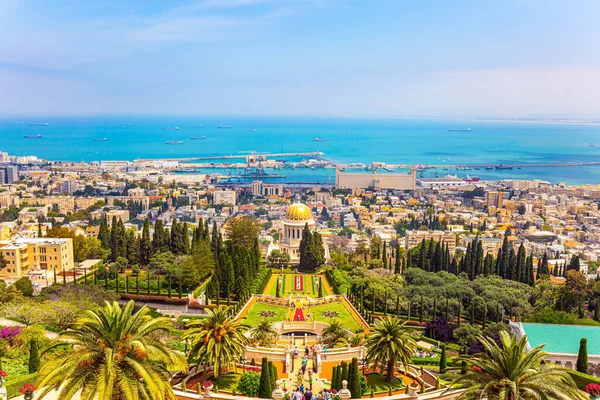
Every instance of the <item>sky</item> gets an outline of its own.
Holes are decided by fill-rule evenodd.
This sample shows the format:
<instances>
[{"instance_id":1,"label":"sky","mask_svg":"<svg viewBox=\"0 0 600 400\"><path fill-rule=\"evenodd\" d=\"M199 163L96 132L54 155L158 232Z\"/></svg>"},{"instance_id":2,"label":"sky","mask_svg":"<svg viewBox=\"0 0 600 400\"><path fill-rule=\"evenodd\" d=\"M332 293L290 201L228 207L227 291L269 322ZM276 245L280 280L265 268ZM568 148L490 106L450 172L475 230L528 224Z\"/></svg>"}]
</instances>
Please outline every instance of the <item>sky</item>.
<instances>
[{"instance_id":1,"label":"sky","mask_svg":"<svg viewBox=\"0 0 600 400\"><path fill-rule=\"evenodd\" d=\"M600 0L135 0L0 0L0 116L20 115L149 114L386 117L440 117L447 116L600 118Z\"/></svg>"}]
</instances>

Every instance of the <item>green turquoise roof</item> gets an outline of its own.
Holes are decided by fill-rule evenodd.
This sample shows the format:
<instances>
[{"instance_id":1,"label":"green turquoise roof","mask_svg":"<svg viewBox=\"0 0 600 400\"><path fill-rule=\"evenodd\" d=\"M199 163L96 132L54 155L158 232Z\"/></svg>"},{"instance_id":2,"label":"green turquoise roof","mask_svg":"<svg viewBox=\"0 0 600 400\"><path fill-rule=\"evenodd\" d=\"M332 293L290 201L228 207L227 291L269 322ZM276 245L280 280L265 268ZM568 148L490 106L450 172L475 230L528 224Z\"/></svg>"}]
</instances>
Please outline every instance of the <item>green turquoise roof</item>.
<instances>
[{"instance_id":1,"label":"green turquoise roof","mask_svg":"<svg viewBox=\"0 0 600 400\"><path fill-rule=\"evenodd\" d=\"M529 343L532 348L541 344L545 344L543 351L551 353L564 353L577 354L579 350L580 338L586 338L588 354L593 355L600 355L600 327L571 325L537 324L539 323L523 323L523 328L528 338Z\"/></svg>"}]
</instances>

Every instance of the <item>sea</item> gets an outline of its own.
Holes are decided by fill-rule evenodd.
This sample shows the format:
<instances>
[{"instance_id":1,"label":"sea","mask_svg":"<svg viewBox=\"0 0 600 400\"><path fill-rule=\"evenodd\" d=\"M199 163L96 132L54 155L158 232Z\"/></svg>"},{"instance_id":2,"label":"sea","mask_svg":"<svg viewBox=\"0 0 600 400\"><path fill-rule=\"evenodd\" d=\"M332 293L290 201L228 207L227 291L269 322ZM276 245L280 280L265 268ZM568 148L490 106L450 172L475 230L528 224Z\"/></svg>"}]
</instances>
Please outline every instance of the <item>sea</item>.
<instances>
[{"instance_id":1,"label":"sea","mask_svg":"<svg viewBox=\"0 0 600 400\"><path fill-rule=\"evenodd\" d=\"M391 164L435 164L443 167L423 172L424 177L451 175L478 177L483 180L518 179L540 179L554 183L563 182L573 185L600 184L600 166L554 167L525 167L509 170L456 170L442 165L473 164L489 164L493 165L582 163L600 161L600 126L592 124L454 119L400 119L267 117L100 116L96 117L48 117L0 118L0 150L13 155L34 155L47 160L80 161L125 160L234 155L244 156L254 153L278 153L323 152L323 158L343 163L370 163L376 161ZM335 181L335 170L327 168L318 169L299 168L265 171L286 175L273 181L329 183ZM207 169L199 173L242 174L241 170ZM171 140L184 142L178 145L166 145ZM40 139L28 139L23 136L42 135ZM188 138L205 136L205 140L192 140ZM301 156L287 160L300 162Z\"/></svg>"}]
</instances>

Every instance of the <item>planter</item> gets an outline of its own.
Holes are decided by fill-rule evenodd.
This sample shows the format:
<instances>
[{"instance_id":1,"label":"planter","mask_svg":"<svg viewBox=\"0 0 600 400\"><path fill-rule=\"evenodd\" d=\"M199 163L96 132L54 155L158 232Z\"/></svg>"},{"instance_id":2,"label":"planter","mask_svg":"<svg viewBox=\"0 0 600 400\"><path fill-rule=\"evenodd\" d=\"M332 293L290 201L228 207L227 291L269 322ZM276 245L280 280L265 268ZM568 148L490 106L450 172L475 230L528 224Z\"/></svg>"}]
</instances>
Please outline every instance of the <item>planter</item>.
<instances>
[{"instance_id":1,"label":"planter","mask_svg":"<svg viewBox=\"0 0 600 400\"><path fill-rule=\"evenodd\" d=\"M600 395L596 395L590 394L589 395L590 400L600 400Z\"/></svg>"},{"instance_id":2,"label":"planter","mask_svg":"<svg viewBox=\"0 0 600 400\"><path fill-rule=\"evenodd\" d=\"M214 386L211 381L206 381L202 386L204 393L206 396L210 396L212 392Z\"/></svg>"},{"instance_id":3,"label":"planter","mask_svg":"<svg viewBox=\"0 0 600 400\"><path fill-rule=\"evenodd\" d=\"M33 400L34 398L34 393L28 393L30 394L25 394L24 396L24 400Z\"/></svg>"}]
</instances>

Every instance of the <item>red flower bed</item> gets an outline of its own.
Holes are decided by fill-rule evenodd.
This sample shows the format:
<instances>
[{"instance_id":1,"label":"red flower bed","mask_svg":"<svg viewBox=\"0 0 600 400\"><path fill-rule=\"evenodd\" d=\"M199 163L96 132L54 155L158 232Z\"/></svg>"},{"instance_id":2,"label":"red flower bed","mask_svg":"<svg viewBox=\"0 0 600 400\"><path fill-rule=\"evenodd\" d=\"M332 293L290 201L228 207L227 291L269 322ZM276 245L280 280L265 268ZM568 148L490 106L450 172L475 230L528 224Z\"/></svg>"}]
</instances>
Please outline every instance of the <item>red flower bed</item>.
<instances>
[{"instance_id":1,"label":"red flower bed","mask_svg":"<svg viewBox=\"0 0 600 400\"><path fill-rule=\"evenodd\" d=\"M600 386L599 384L591 383L585 387L585 392L586 392L591 395L598 396L600 395Z\"/></svg>"},{"instance_id":2,"label":"red flower bed","mask_svg":"<svg viewBox=\"0 0 600 400\"><path fill-rule=\"evenodd\" d=\"M133 300L143 302L151 302L164 304L179 305L188 305L188 298L182 298L172 297L170 298L165 296L151 295L122 294L121 297L122 299Z\"/></svg>"}]
</instances>

